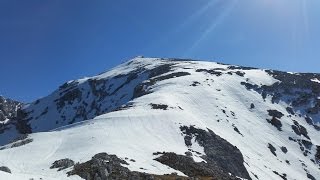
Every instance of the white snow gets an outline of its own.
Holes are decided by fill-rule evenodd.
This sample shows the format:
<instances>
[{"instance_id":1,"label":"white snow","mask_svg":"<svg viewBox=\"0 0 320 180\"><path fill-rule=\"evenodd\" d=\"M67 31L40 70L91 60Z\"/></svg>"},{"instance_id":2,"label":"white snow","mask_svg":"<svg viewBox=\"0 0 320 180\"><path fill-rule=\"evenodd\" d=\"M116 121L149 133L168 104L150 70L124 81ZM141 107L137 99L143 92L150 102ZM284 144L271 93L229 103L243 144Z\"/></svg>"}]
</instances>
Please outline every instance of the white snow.
<instances>
[{"instance_id":1,"label":"white snow","mask_svg":"<svg viewBox=\"0 0 320 180\"><path fill-rule=\"evenodd\" d=\"M320 80L316 78L310 80L313 82L320 83Z\"/></svg>"},{"instance_id":2,"label":"white snow","mask_svg":"<svg viewBox=\"0 0 320 180\"><path fill-rule=\"evenodd\" d=\"M10 120L9 119L5 119L5 120L0 122L0 124L4 124L3 125L7 124Z\"/></svg>"}]
</instances>

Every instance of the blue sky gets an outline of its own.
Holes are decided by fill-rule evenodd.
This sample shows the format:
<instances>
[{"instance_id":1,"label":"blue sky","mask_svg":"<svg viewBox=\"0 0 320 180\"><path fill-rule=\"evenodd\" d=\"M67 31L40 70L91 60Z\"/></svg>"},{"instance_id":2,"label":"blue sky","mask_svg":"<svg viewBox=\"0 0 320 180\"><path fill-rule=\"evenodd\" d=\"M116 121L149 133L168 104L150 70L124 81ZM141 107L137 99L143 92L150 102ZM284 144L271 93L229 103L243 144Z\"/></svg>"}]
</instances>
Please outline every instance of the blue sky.
<instances>
[{"instance_id":1,"label":"blue sky","mask_svg":"<svg viewBox=\"0 0 320 180\"><path fill-rule=\"evenodd\" d=\"M68 80L97 74L135 56L140 55L155 57L174 57L210 60L233 64L302 72L319 72L320 60L320 2L316 0L169 0L98 0L94 1L74 0L30 0L26 1L6 0L0 0L0 94L12 98L28 102L47 95L54 90L61 84Z\"/></svg>"}]
</instances>

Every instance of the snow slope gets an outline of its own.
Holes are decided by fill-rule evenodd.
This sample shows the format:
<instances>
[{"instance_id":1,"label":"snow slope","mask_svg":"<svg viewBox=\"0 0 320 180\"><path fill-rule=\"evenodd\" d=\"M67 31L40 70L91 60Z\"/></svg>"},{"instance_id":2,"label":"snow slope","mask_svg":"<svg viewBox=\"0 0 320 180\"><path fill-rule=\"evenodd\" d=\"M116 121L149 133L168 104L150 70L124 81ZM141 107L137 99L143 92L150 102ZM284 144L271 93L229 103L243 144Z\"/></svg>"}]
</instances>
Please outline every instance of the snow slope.
<instances>
[{"instance_id":1,"label":"snow slope","mask_svg":"<svg viewBox=\"0 0 320 180\"><path fill-rule=\"evenodd\" d=\"M30 178L61 179L82 179L78 176L69 176L65 175L71 168L60 171L49 168L54 161L65 158L69 158L76 162L86 162L97 153L104 152L115 155L127 161L130 165L124 165L131 170L153 174L167 174L175 172L182 176L186 174L154 160L158 155L154 155L155 152L173 152L182 156L189 151L196 162L206 161L201 157L205 154L204 148L193 139L191 147L187 146L180 127L185 126L191 126L208 131L209 129L239 149L244 159L244 165L252 179L308 179L307 175L320 179L319 161L316 157L317 148L320 144L319 131L316 120L317 114L308 116L307 112L302 112L304 105L294 106L289 101L286 93L275 103L273 94L269 93L265 97L260 87L273 85L281 82L277 76L272 75L269 71L221 64L210 62L147 58L136 58L132 60L98 76L71 81L65 85L75 84L76 89L81 89L81 97L64 101L65 105L59 110L54 102L61 97L61 88L50 95L25 107L29 111L34 110L28 117L34 117L28 122L34 132L27 137L34 141L18 147L4 146L0 152L0 166L5 166L11 168L12 174L0 172L1 179L26 179ZM102 84L100 88L108 88L112 83L115 89L123 85L115 94L111 93L103 97L99 93L95 97L88 81L93 79L98 80L107 80L108 86ZM80 108L79 104L86 108L82 116L70 123L69 119L74 118L74 114ZM94 101L100 105L100 111L92 112L89 105ZM151 71L166 65L171 65L169 71L160 71ZM62 114L67 117L65 122L57 123ZM126 81L133 71L136 75L130 82ZM270 115L269 109L278 112L283 115ZM127 94L124 101L119 100L124 94ZM40 117L41 112L46 109L47 113ZM293 115L287 107L293 107ZM248 84L256 86L248 89ZM275 122L281 121L281 127ZM270 145L274 148L274 153L270 149ZM299 131L304 128L307 133ZM307 116L312 122L306 121ZM102 97L99 102L96 97ZM89 96L85 92L92 92ZM314 102L307 106L314 106ZM114 77L124 75L119 78Z\"/></svg>"}]
</instances>

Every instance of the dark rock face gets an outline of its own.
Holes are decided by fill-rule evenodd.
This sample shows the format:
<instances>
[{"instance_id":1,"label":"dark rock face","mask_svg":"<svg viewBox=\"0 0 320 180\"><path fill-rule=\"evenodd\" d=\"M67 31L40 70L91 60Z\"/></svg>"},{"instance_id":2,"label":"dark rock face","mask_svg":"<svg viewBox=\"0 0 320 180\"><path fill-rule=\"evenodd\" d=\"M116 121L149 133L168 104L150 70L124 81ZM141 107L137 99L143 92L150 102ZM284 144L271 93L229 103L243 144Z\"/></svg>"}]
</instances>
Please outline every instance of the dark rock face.
<instances>
[{"instance_id":1,"label":"dark rock face","mask_svg":"<svg viewBox=\"0 0 320 180\"><path fill-rule=\"evenodd\" d=\"M9 99L0 96L0 134L1 134L6 130L10 129L11 127L11 125L15 125L18 131L20 130L23 125L22 125L20 121L18 121L20 117L20 110L22 106L22 103Z\"/></svg>"},{"instance_id":2,"label":"dark rock face","mask_svg":"<svg viewBox=\"0 0 320 180\"><path fill-rule=\"evenodd\" d=\"M155 159L155 160L172 168L180 171L190 177L210 177L223 180L230 180L235 179L237 178L231 175L230 175L222 170L218 167L214 167L212 166L214 165L203 162L193 162L195 161L191 157L182 155L178 155L174 153L164 153L159 157Z\"/></svg>"},{"instance_id":3,"label":"dark rock face","mask_svg":"<svg viewBox=\"0 0 320 180\"><path fill-rule=\"evenodd\" d=\"M308 133L305 127L301 125L296 121L292 121L294 122L294 125L291 126L294 132L299 136L303 135L305 137L308 139L310 139L310 136L309 138Z\"/></svg>"},{"instance_id":4,"label":"dark rock face","mask_svg":"<svg viewBox=\"0 0 320 180\"><path fill-rule=\"evenodd\" d=\"M269 119L267 119L268 122L274 126L280 131L282 131L281 126L282 128L282 124L280 120L284 115L284 114L276 110L268 110L269 115L273 118Z\"/></svg>"},{"instance_id":5,"label":"dark rock face","mask_svg":"<svg viewBox=\"0 0 320 180\"><path fill-rule=\"evenodd\" d=\"M28 115L28 113L21 109L20 108L17 112L17 116L14 123L15 123L15 126L17 130L20 134L28 134L32 133L32 131L31 127L29 123L30 118L28 119L26 119Z\"/></svg>"},{"instance_id":6,"label":"dark rock face","mask_svg":"<svg viewBox=\"0 0 320 180\"><path fill-rule=\"evenodd\" d=\"M173 179L188 180L192 180L191 178L183 177L179 176L175 174L167 175L156 175L139 172L131 171L127 168L122 166L128 164L127 162L121 159L114 155L109 155L106 153L102 153L94 155L91 160L84 163L79 163L75 164L73 170L67 173L69 176L78 175L82 178L89 180L117 180L121 179L134 180L169 180Z\"/></svg>"},{"instance_id":7,"label":"dark rock face","mask_svg":"<svg viewBox=\"0 0 320 180\"><path fill-rule=\"evenodd\" d=\"M18 109L20 109L22 105L22 103L9 99L3 98L5 97L0 96L0 122L2 122L6 120L7 119L11 120L17 117L17 113Z\"/></svg>"},{"instance_id":8,"label":"dark rock face","mask_svg":"<svg viewBox=\"0 0 320 180\"><path fill-rule=\"evenodd\" d=\"M26 116L27 113L23 112L21 109L23 105L22 103L9 99L3 98L5 97L0 96L0 135L6 131L9 131L14 128L21 134L28 134L32 132L27 120L23 120ZM16 138L18 137L12 137L12 139ZM4 142L0 142L3 143L1 144L2 146ZM6 142L5 143L9 143L10 142Z\"/></svg>"},{"instance_id":9,"label":"dark rock face","mask_svg":"<svg viewBox=\"0 0 320 180\"><path fill-rule=\"evenodd\" d=\"M320 164L320 146L317 146L317 151L315 155L315 158L318 164Z\"/></svg>"},{"instance_id":10,"label":"dark rock face","mask_svg":"<svg viewBox=\"0 0 320 180\"><path fill-rule=\"evenodd\" d=\"M243 157L239 149L217 135L212 131L208 129L208 131L202 130L203 129L198 129L192 126L189 127L185 126L180 127L180 128L185 137L185 143L187 147L192 145L191 139L195 136L195 141L199 143L200 146L204 147L205 154L202 158L207 161L207 166L211 167L215 172L219 172L225 174L231 173L232 175L248 179L251 179L246 169L243 164L244 162ZM183 172L187 172L192 170L184 169L177 169ZM168 162L167 165L171 167ZM184 159L185 162L188 159ZM179 155L178 157L182 158ZM216 174L211 174L214 175Z\"/></svg>"},{"instance_id":11,"label":"dark rock face","mask_svg":"<svg viewBox=\"0 0 320 180\"><path fill-rule=\"evenodd\" d=\"M11 173L11 171L8 167L4 166L1 166L0 169L0 171L7 172L7 173Z\"/></svg>"},{"instance_id":12,"label":"dark rock face","mask_svg":"<svg viewBox=\"0 0 320 180\"><path fill-rule=\"evenodd\" d=\"M58 171L60 171L68 168L73 166L74 165L74 161L70 159L66 158L67 159L63 159L55 161L50 168L51 169L59 168L58 169Z\"/></svg>"}]
</instances>

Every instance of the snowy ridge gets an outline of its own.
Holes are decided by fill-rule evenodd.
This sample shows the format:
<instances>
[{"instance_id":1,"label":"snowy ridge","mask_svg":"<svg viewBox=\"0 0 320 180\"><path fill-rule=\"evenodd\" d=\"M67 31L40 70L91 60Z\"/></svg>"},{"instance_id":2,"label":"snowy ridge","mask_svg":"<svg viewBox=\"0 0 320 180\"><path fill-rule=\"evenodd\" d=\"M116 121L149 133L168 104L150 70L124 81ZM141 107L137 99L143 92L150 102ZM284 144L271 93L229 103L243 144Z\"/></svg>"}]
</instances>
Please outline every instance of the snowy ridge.
<instances>
[{"instance_id":1,"label":"snowy ridge","mask_svg":"<svg viewBox=\"0 0 320 180\"><path fill-rule=\"evenodd\" d=\"M18 146L15 142L2 147L0 153L0 165L10 168L12 174L0 172L0 176L10 179L44 178L49 179L81 179L78 175L67 176L73 166L60 171L50 168L53 162L60 159L68 158L76 162L85 163L95 155L102 152L114 154L128 163L124 166L134 171L158 175L176 173L181 176L188 176L188 170L156 160L165 156L163 152L190 157L197 163L208 164L217 157L209 157L210 149L202 142L218 142L211 139L201 139L200 134L206 131L215 140L214 134L224 139L221 143L229 143L241 152L243 159L242 165L246 171L241 167L220 167L218 161L218 170L245 179L320 179L320 147L319 108L318 103L320 84L313 79L320 78L318 74L296 74L242 67L209 62L160 59L156 58L135 58L107 72L96 76L68 82L50 95L27 106L23 109L26 114L21 120L27 123L33 133L18 142L29 142ZM0 135L0 139L4 143L8 136L18 132L11 128ZM225 179L232 179L231 175Z\"/></svg>"}]
</instances>

